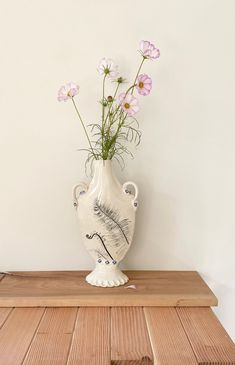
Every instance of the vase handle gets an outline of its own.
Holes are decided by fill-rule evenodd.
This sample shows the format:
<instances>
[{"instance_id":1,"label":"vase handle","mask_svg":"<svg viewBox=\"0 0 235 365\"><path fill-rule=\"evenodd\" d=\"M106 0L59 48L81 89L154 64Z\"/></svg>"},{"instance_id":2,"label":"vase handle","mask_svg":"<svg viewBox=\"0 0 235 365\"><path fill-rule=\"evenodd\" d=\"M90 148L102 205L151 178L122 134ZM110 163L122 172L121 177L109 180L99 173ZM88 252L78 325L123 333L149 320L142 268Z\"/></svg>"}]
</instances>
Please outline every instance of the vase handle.
<instances>
[{"instance_id":1,"label":"vase handle","mask_svg":"<svg viewBox=\"0 0 235 365\"><path fill-rule=\"evenodd\" d=\"M137 202L138 194L138 189L137 185L133 182L132 181L128 181L123 184L123 192L126 194L130 194L132 193L128 190L128 186L133 186L135 190L135 194L133 200L132 199L132 204L135 209L137 209L138 205L138 200Z\"/></svg>"},{"instance_id":2,"label":"vase handle","mask_svg":"<svg viewBox=\"0 0 235 365\"><path fill-rule=\"evenodd\" d=\"M78 204L79 196L87 192L88 188L88 185L86 183L82 182L80 183L75 185L72 190L73 201L73 205L77 210Z\"/></svg>"}]
</instances>

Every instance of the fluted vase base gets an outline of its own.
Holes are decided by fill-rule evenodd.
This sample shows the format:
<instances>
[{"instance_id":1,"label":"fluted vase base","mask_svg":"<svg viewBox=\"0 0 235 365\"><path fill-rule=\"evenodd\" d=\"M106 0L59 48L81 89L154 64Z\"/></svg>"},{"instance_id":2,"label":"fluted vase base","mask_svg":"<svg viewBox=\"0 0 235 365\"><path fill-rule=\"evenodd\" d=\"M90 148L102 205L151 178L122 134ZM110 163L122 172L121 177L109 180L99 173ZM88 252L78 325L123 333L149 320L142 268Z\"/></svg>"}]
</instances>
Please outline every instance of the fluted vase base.
<instances>
[{"instance_id":1,"label":"fluted vase base","mask_svg":"<svg viewBox=\"0 0 235 365\"><path fill-rule=\"evenodd\" d=\"M86 281L90 284L95 286L104 287L114 287L118 286L123 285L129 281L128 277L119 269L117 265L112 265L108 266L102 263L101 264L97 264L94 270L88 275L87 274Z\"/></svg>"}]
</instances>

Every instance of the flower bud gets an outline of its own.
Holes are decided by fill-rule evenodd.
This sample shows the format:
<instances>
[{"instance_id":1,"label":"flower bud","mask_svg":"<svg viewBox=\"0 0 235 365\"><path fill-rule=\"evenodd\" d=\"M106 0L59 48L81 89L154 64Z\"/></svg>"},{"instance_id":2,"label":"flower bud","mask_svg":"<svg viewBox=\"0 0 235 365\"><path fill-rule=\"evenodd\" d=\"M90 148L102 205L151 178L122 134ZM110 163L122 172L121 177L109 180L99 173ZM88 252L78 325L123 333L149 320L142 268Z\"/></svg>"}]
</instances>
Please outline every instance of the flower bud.
<instances>
[{"instance_id":1,"label":"flower bud","mask_svg":"<svg viewBox=\"0 0 235 365\"><path fill-rule=\"evenodd\" d=\"M118 83L120 84L125 82L125 79L121 77L120 76L117 80Z\"/></svg>"}]
</instances>

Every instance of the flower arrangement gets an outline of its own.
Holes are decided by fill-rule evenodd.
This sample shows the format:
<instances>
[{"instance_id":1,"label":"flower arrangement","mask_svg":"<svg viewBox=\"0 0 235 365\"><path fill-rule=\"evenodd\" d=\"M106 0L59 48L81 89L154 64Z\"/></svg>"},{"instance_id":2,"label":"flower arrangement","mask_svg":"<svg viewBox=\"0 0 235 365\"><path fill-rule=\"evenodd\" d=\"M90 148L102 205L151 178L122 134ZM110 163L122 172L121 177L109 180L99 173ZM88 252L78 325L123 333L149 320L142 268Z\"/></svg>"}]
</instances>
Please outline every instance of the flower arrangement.
<instances>
[{"instance_id":1,"label":"flower arrangement","mask_svg":"<svg viewBox=\"0 0 235 365\"><path fill-rule=\"evenodd\" d=\"M128 142L133 142L138 146L141 139L141 133L136 116L140 108L138 99L135 95L135 91L141 96L148 96L152 88L152 79L146 74L140 74L143 65L145 60L154 60L160 58L160 51L151 42L142 40L139 49L142 59L133 83L124 91L119 93L121 86L127 82L118 72L118 68L114 63L112 59L103 58L100 62L97 69L99 74L103 76L101 106L101 122L88 125L92 139L89 136L87 129L76 104L74 98L79 92L79 86L71 82L61 87L58 92L58 101L66 101L71 100L84 130L88 143L88 148L82 149L88 152L87 162L91 162L94 160L109 160L116 159L123 167L124 163L123 154L132 154L127 147ZM105 87L108 79L116 84L113 95L106 96Z\"/></svg>"}]
</instances>

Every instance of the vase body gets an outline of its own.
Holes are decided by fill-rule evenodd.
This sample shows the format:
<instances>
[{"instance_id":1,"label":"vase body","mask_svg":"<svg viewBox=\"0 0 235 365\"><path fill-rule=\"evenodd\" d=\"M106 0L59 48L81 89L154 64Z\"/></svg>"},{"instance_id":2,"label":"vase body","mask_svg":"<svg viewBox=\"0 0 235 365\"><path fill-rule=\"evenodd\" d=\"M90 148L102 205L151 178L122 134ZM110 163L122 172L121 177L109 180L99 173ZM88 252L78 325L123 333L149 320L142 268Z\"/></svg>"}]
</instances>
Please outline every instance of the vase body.
<instances>
[{"instance_id":1,"label":"vase body","mask_svg":"<svg viewBox=\"0 0 235 365\"><path fill-rule=\"evenodd\" d=\"M138 187L132 182L127 182L122 185L115 176L112 166L112 161L108 160L98 160L94 162L94 168L93 177L89 185L82 183L75 186L73 190L74 205L76 209L79 223L80 231L84 245L89 253L95 261L95 269L86 277L86 281L92 285L108 287L123 285L128 281L128 277L118 268L118 264L125 256L131 245L133 237L135 224L135 216L137 205ZM127 188L132 185L135 190L134 194Z\"/></svg>"}]
</instances>

